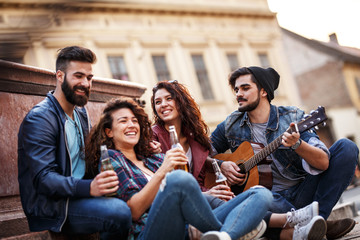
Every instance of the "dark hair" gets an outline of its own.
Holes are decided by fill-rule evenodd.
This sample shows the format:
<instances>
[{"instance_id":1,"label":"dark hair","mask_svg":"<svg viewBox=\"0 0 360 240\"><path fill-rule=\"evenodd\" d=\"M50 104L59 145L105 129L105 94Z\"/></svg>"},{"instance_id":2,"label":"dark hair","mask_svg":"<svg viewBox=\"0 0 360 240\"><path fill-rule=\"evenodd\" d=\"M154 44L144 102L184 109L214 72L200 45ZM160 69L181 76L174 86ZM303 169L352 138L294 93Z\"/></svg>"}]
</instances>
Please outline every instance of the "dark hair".
<instances>
[{"instance_id":1,"label":"dark hair","mask_svg":"<svg viewBox=\"0 0 360 240\"><path fill-rule=\"evenodd\" d=\"M236 80L241 76L250 74L251 75L251 79L256 85L259 91L260 91L262 87L250 71L245 67L241 67L243 68L239 68L230 73L228 79L229 84L234 90Z\"/></svg>"},{"instance_id":2,"label":"dark hair","mask_svg":"<svg viewBox=\"0 0 360 240\"><path fill-rule=\"evenodd\" d=\"M70 46L62 49L59 49L59 52L56 61L56 70L60 70L64 72L65 72L70 61L76 61L92 63L92 64L96 62L96 55L89 49L83 47L75 46Z\"/></svg>"},{"instance_id":3,"label":"dark hair","mask_svg":"<svg viewBox=\"0 0 360 240\"><path fill-rule=\"evenodd\" d=\"M135 146L135 150L136 154L144 156L148 156L152 153L149 146L152 136L151 123L148 118L148 116L145 112L143 108L138 105L135 101L129 98L120 98L116 99L113 99L108 102L107 103L98 123L93 127L87 139L85 149L86 175L87 178L91 178L95 177L99 173L98 169L100 157L100 145L106 145L108 149L115 149L115 145L112 140L112 138L110 138L106 135L105 130L107 128L111 129L113 121L112 113L120 109L125 108L130 109L134 114L137 119L140 126L140 137L139 141Z\"/></svg>"},{"instance_id":4,"label":"dark hair","mask_svg":"<svg viewBox=\"0 0 360 240\"><path fill-rule=\"evenodd\" d=\"M210 139L208 135L209 131L208 127L202 118L200 110L198 105L190 94L187 88L182 84L175 81L160 81L153 89L153 94L151 98L151 103L154 114L155 123L159 125L164 126L164 122L158 115L156 111L155 104L155 96L156 92L160 89L165 89L169 92L176 103L177 109L181 118L181 126L183 134L186 135L192 133L195 140L207 150L211 151Z\"/></svg>"}]
</instances>

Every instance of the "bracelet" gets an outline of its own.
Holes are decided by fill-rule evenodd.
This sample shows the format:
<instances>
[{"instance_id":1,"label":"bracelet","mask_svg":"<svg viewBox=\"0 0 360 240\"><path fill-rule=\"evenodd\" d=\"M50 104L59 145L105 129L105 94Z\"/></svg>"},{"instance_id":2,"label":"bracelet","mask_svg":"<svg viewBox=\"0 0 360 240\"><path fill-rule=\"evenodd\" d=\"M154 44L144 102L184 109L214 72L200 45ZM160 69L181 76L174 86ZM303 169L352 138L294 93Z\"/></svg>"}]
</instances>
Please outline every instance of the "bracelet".
<instances>
[{"instance_id":1,"label":"bracelet","mask_svg":"<svg viewBox=\"0 0 360 240\"><path fill-rule=\"evenodd\" d=\"M221 169L221 164L225 161L222 160L216 159L217 163Z\"/></svg>"},{"instance_id":2,"label":"bracelet","mask_svg":"<svg viewBox=\"0 0 360 240\"><path fill-rule=\"evenodd\" d=\"M299 138L296 143L292 146L291 145L291 149L296 150L301 144L302 140Z\"/></svg>"}]
</instances>

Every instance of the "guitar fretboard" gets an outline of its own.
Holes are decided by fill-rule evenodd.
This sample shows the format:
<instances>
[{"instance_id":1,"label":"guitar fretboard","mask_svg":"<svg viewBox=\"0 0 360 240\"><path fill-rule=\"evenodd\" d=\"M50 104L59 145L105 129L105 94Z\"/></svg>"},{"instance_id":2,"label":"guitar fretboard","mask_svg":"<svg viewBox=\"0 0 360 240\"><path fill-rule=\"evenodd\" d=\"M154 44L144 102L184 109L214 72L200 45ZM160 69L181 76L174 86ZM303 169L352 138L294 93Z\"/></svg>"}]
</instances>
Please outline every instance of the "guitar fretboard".
<instances>
[{"instance_id":1,"label":"guitar fretboard","mask_svg":"<svg viewBox=\"0 0 360 240\"><path fill-rule=\"evenodd\" d=\"M280 146L282 142L282 138L283 134L282 134L279 136L269 144L262 149L261 151L256 154L243 164L245 169L245 172L247 172L254 167L260 162L273 152ZM293 131L289 128L286 132L290 133ZM238 161L237 164L238 166L240 163L240 161Z\"/></svg>"},{"instance_id":2,"label":"guitar fretboard","mask_svg":"<svg viewBox=\"0 0 360 240\"><path fill-rule=\"evenodd\" d=\"M247 172L254 167L265 158L272 153L281 145L283 133L280 136L276 138L276 139L266 146L259 152L252 157L247 161L244 164L246 172Z\"/></svg>"}]
</instances>

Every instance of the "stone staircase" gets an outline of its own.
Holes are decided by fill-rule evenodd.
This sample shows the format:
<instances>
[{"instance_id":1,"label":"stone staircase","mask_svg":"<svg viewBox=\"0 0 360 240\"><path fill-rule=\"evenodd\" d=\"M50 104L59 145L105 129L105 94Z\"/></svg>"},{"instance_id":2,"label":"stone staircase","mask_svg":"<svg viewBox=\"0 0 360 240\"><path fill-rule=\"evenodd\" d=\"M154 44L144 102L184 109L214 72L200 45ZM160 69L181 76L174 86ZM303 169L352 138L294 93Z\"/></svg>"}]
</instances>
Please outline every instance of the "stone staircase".
<instances>
[{"instance_id":1,"label":"stone staircase","mask_svg":"<svg viewBox=\"0 0 360 240\"><path fill-rule=\"evenodd\" d=\"M100 239L99 234L73 235L68 235L61 233L56 233L48 231L34 232L30 232L27 220L21 206L20 197L18 196L12 196L10 197L4 197L0 198L0 239L5 240L96 240Z\"/></svg>"}]
</instances>

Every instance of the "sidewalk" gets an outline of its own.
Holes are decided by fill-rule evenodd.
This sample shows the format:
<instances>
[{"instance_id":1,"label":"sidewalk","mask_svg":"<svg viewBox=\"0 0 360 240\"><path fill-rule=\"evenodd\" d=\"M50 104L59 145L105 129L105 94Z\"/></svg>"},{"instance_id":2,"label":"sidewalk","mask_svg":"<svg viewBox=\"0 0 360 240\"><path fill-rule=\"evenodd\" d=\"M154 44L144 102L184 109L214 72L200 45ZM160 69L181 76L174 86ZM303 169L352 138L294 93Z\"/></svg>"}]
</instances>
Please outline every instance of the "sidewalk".
<instances>
[{"instance_id":1,"label":"sidewalk","mask_svg":"<svg viewBox=\"0 0 360 240\"><path fill-rule=\"evenodd\" d=\"M356 224L353 230L352 231L341 238L338 238L342 240L353 239L360 239L360 216L358 216L353 218L356 222Z\"/></svg>"},{"instance_id":2,"label":"sidewalk","mask_svg":"<svg viewBox=\"0 0 360 240\"><path fill-rule=\"evenodd\" d=\"M359 209L360 203L360 188L358 187L349 187L343 194L337 205L334 208L329 218L329 220L339 219L346 218L351 218L355 220L356 224L353 230L341 238L338 238L342 240L353 239L360 239L360 213Z\"/></svg>"}]
</instances>

